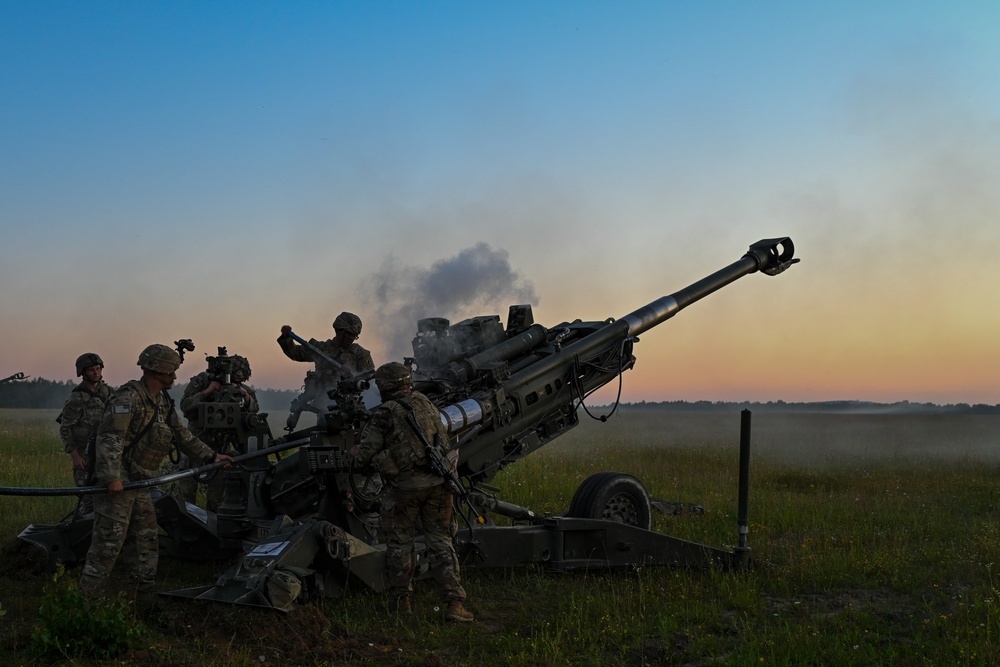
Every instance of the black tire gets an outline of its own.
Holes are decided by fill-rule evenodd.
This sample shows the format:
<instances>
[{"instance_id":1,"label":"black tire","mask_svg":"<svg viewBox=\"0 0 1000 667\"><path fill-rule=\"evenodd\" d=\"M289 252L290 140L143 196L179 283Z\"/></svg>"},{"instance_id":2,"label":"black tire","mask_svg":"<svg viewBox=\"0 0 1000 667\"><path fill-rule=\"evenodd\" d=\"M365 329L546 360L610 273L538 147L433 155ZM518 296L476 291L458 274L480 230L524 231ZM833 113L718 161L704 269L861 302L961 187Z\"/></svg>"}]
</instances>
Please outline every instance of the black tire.
<instances>
[{"instance_id":1,"label":"black tire","mask_svg":"<svg viewBox=\"0 0 1000 667\"><path fill-rule=\"evenodd\" d=\"M571 501L567 516L579 518L605 519L639 527L647 530L651 530L651 508L649 495L639 480L630 475L613 472L599 472L588 477L578 488Z\"/></svg>"}]
</instances>

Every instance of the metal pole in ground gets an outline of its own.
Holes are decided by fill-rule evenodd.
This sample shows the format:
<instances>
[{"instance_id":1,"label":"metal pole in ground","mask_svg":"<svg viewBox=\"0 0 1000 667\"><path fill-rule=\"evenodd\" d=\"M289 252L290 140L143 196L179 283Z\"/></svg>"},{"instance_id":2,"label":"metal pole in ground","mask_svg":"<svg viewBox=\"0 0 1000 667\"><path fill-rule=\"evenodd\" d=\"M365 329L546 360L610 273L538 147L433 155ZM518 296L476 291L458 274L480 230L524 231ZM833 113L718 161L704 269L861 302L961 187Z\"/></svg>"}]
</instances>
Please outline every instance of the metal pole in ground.
<instances>
[{"instance_id":1,"label":"metal pole in ground","mask_svg":"<svg viewBox=\"0 0 1000 667\"><path fill-rule=\"evenodd\" d=\"M739 535L738 544L735 549L738 567L745 567L747 562L750 549L747 545L749 502L749 478L751 427L751 412L748 408L741 411L741 425L740 448L738 492L738 525Z\"/></svg>"}]
</instances>

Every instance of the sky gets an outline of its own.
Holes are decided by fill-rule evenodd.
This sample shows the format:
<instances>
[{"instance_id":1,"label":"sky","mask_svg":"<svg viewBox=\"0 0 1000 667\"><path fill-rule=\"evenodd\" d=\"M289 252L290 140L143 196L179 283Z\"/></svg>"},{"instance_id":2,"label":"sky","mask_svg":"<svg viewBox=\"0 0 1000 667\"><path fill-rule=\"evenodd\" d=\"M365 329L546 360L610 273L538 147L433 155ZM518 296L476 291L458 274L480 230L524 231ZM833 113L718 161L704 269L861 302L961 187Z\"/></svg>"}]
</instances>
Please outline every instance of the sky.
<instances>
[{"instance_id":1,"label":"sky","mask_svg":"<svg viewBox=\"0 0 1000 667\"><path fill-rule=\"evenodd\" d=\"M378 364L407 356L418 317L506 316L508 305L529 302L540 324L619 318L738 260L760 238L791 237L801 262L779 276L749 274L639 337L636 368L623 376L622 400L802 401L849 400L1000 404L1000 85L1000 4L993 2L307 2L0 2L0 373L72 380L77 355L97 351L112 385L137 377L136 358L145 345L189 338L197 345L178 374L183 380L204 369L204 357L223 346L250 359L255 386L296 389L309 366L285 358L274 340L285 323L303 338L332 338L332 320L345 309L365 320L361 339ZM615 399L616 382L591 399L597 404Z\"/></svg>"}]
</instances>

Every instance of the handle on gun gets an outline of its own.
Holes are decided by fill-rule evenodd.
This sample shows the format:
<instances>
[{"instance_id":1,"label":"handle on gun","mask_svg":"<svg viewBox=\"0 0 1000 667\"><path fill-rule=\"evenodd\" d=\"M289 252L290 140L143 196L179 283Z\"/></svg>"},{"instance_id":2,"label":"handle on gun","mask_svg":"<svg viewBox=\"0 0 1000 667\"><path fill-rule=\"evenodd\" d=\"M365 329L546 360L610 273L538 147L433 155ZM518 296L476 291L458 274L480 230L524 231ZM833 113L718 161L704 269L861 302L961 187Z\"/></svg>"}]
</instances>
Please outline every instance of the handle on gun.
<instances>
[{"instance_id":1,"label":"handle on gun","mask_svg":"<svg viewBox=\"0 0 1000 667\"><path fill-rule=\"evenodd\" d=\"M302 338L289 329L287 333L292 339L307 347L321 357L340 371L344 371L343 365L331 358L311 343Z\"/></svg>"}]
</instances>

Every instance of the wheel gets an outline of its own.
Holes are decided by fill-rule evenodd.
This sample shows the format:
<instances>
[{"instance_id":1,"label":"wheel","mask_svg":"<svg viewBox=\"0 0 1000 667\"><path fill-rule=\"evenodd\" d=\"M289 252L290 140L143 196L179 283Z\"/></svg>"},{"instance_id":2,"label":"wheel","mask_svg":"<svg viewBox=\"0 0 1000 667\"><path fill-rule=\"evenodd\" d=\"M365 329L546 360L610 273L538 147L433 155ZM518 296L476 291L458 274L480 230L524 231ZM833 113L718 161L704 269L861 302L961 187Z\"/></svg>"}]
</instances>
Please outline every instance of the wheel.
<instances>
[{"instance_id":1,"label":"wheel","mask_svg":"<svg viewBox=\"0 0 1000 667\"><path fill-rule=\"evenodd\" d=\"M574 495L567 513L568 517L604 519L639 527L647 530L651 529L651 506L648 494L639 480L627 474L612 472L599 472L588 477L578 488Z\"/></svg>"},{"instance_id":2,"label":"wheel","mask_svg":"<svg viewBox=\"0 0 1000 667\"><path fill-rule=\"evenodd\" d=\"M384 480L379 473L375 473L366 477L364 483L361 488L357 488L356 484L355 475L351 474L350 481L353 493L355 498L364 502L371 503L378 499L386 489L386 485Z\"/></svg>"}]
</instances>

